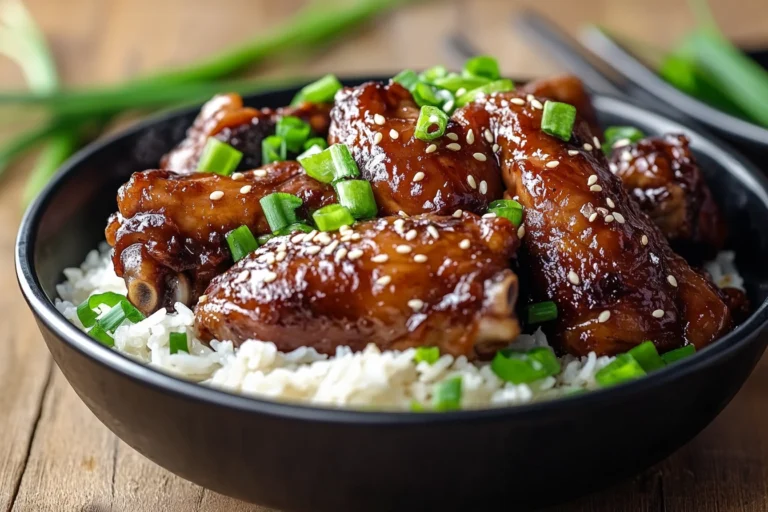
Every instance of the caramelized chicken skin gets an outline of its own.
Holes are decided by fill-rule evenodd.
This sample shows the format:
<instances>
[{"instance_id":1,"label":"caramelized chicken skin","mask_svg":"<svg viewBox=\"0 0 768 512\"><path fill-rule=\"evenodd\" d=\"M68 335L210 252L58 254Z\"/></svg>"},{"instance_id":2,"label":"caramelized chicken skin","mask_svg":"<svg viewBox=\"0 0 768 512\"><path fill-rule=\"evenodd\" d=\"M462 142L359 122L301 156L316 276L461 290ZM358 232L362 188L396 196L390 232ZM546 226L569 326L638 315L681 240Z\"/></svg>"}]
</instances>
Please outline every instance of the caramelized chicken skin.
<instances>
[{"instance_id":1,"label":"caramelized chicken skin","mask_svg":"<svg viewBox=\"0 0 768 512\"><path fill-rule=\"evenodd\" d=\"M192 173L196 171L203 150L209 137L215 137L241 151L244 155L237 170L251 170L262 166L262 142L265 137L274 134L276 122L280 117L289 115L298 117L308 122L316 134L325 137L328 130L330 105L305 103L297 107L287 107L275 110L269 109L257 109L244 106L242 98L236 94L222 94L214 97L203 106L200 113L188 131L185 139L161 160L161 168L172 170L179 173Z\"/></svg>"},{"instance_id":2,"label":"caramelized chicken skin","mask_svg":"<svg viewBox=\"0 0 768 512\"><path fill-rule=\"evenodd\" d=\"M718 290L671 250L661 232L628 196L618 178L611 173L599 144L583 119L578 119L570 142L564 142L541 131L542 101L517 93L504 93L482 98L465 109L464 115L487 119L495 140L501 147L499 159L505 182L511 195L517 196L526 209L524 245L536 300L555 300L560 311L551 338L570 354L585 355L593 350L599 355L620 353L649 338L663 351L688 343L701 348L731 329L731 315Z\"/></svg>"},{"instance_id":3,"label":"caramelized chicken skin","mask_svg":"<svg viewBox=\"0 0 768 512\"><path fill-rule=\"evenodd\" d=\"M483 218L465 212L460 218L426 215L408 218L389 217L356 223L351 229L339 232L289 236L274 238L212 282L196 309L196 323L204 339L227 339L239 344L248 339L271 340L284 352L303 346L310 346L329 355L342 345L360 351L370 342L383 350L425 345L440 347L442 353L473 357L479 354L493 353L513 340L520 331L513 307L517 296L517 278L507 266L519 243L514 225L504 218Z\"/></svg>"},{"instance_id":4,"label":"caramelized chicken skin","mask_svg":"<svg viewBox=\"0 0 768 512\"><path fill-rule=\"evenodd\" d=\"M144 312L149 313L161 307L172 307L176 300L191 305L214 277L224 271L232 262L225 238L226 233L245 224L257 235L271 232L258 200L275 191L297 194L304 202L302 214L306 217L311 211L335 201L333 189L307 176L297 162L281 162L230 177L206 173L180 175L169 171L155 170L135 173L118 193L119 214L112 217L106 231L107 241L114 247L113 262L117 275L125 278L130 301Z\"/></svg>"},{"instance_id":5,"label":"caramelized chicken skin","mask_svg":"<svg viewBox=\"0 0 768 512\"><path fill-rule=\"evenodd\" d=\"M450 214L459 209L482 213L490 202L503 196L503 187L497 167L493 160L492 145L483 136L484 127L460 116L455 116L449 121L445 136L431 142L422 141L413 136L420 110L409 92L397 83L385 84L371 82L337 92L335 105L331 112L329 143L344 143L350 148L363 177L371 182L379 209L379 215L391 215L403 211L412 215L422 213Z\"/></svg>"},{"instance_id":6,"label":"caramelized chicken skin","mask_svg":"<svg viewBox=\"0 0 768 512\"><path fill-rule=\"evenodd\" d=\"M633 144L615 149L611 157L611 169L622 181L625 188L651 218L676 249L689 255L693 254L700 258L713 256L715 252L723 247L726 236L726 228L717 206L690 149L688 139L682 135L667 135L663 137L650 137Z\"/></svg>"}]
</instances>

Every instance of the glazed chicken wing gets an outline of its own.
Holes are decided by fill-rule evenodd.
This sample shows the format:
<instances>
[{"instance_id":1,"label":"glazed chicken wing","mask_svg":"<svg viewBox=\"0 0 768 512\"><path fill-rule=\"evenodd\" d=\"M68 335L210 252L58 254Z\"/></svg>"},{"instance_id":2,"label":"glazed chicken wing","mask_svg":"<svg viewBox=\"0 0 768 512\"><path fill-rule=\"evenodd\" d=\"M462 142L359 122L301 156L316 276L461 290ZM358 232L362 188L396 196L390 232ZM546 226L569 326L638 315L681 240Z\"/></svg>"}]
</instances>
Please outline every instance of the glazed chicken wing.
<instances>
[{"instance_id":1,"label":"glazed chicken wing","mask_svg":"<svg viewBox=\"0 0 768 512\"><path fill-rule=\"evenodd\" d=\"M407 90L396 83L385 84L371 82L337 93L335 105L331 112L329 143L343 143L349 146L364 178L371 182L379 209L379 215L391 215L403 211L411 215L422 213L450 214L459 208L481 214L492 200L502 198L503 186L492 154L492 145L484 136L484 127L460 116L449 120L445 136L431 142L422 141L413 136L420 110Z\"/></svg>"},{"instance_id":2,"label":"glazed chicken wing","mask_svg":"<svg viewBox=\"0 0 768 512\"><path fill-rule=\"evenodd\" d=\"M578 118L571 141L565 142L541 131L542 100L519 93L504 93L482 98L465 109L464 116L487 120L495 140L501 147L499 159L507 189L525 206L524 243L535 300L555 300L559 313L551 339L571 354L584 355L593 350L599 354L618 354L650 338L662 351L689 343L701 348L731 329L731 315L719 292L707 279L690 268L685 261L674 253L660 231L628 196L618 178L610 172L598 140L591 133L586 122Z\"/></svg>"},{"instance_id":3,"label":"glazed chicken wing","mask_svg":"<svg viewBox=\"0 0 768 512\"><path fill-rule=\"evenodd\" d=\"M119 214L112 217L106 231L107 241L114 247L113 260L116 273L126 280L129 300L143 312L150 313L161 307L172 307L175 302L194 303L213 277L233 263L225 238L226 233L245 224L257 235L271 232L258 200L273 192L287 192L300 196L304 202L304 215L334 201L334 189L307 176L297 162L279 162L254 171L234 174L230 177L207 173L180 175L169 171L155 170L135 173L118 193Z\"/></svg>"},{"instance_id":4,"label":"glazed chicken wing","mask_svg":"<svg viewBox=\"0 0 768 512\"><path fill-rule=\"evenodd\" d=\"M652 137L615 149L611 158L611 170L621 179L625 188L651 218L676 249L687 255L696 256L700 259L713 256L715 252L723 247L726 235L725 223L689 147L689 140L684 135L667 135L663 137Z\"/></svg>"},{"instance_id":5,"label":"glazed chicken wing","mask_svg":"<svg viewBox=\"0 0 768 512\"><path fill-rule=\"evenodd\" d=\"M262 142L265 137L274 134L277 120L281 117L290 115L298 117L308 122L312 128L313 132L323 137L327 135L329 120L330 105L305 103L297 107L288 107L276 110L245 107L242 98L236 94L226 94L216 96L204 105L194 123L188 131L185 139L162 159L161 168L188 174L196 171L203 150L209 137L214 137L232 146L244 154L237 170L241 171L259 168L262 164Z\"/></svg>"},{"instance_id":6,"label":"glazed chicken wing","mask_svg":"<svg viewBox=\"0 0 768 512\"><path fill-rule=\"evenodd\" d=\"M359 351L372 342L382 349L400 349L421 345L437 346L445 353L472 357L491 353L512 341L520 331L513 307L517 296L517 278L507 266L519 243L514 225L504 218L483 218L465 212L460 218L428 215L407 218L387 217L358 223L342 232L301 234L274 238L212 282L196 309L197 325L203 339L233 340L237 345L248 339L270 340L283 352L307 345L331 355L337 347L346 346Z\"/></svg>"}]
</instances>

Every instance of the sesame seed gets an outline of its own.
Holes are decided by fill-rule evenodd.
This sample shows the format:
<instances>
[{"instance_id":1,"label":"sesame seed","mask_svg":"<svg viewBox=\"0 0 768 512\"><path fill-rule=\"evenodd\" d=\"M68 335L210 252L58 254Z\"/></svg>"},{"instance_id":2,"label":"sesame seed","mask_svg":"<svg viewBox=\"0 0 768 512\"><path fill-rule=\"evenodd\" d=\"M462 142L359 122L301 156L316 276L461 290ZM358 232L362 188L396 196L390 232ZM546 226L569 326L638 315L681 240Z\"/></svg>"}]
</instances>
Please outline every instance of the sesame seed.
<instances>
[{"instance_id":1,"label":"sesame seed","mask_svg":"<svg viewBox=\"0 0 768 512\"><path fill-rule=\"evenodd\" d=\"M613 163L609 163L609 170L614 174L616 174L618 171L618 167Z\"/></svg>"},{"instance_id":2,"label":"sesame seed","mask_svg":"<svg viewBox=\"0 0 768 512\"><path fill-rule=\"evenodd\" d=\"M384 125L385 123L385 119L382 115L377 113L377 114L374 115L374 122L378 125Z\"/></svg>"},{"instance_id":3,"label":"sesame seed","mask_svg":"<svg viewBox=\"0 0 768 512\"><path fill-rule=\"evenodd\" d=\"M631 142L629 139L625 138L616 141L612 146L613 149L625 146L630 144Z\"/></svg>"},{"instance_id":4,"label":"sesame seed","mask_svg":"<svg viewBox=\"0 0 768 512\"><path fill-rule=\"evenodd\" d=\"M287 244L284 242L282 242L277 246L276 251L281 252L287 251Z\"/></svg>"},{"instance_id":5,"label":"sesame seed","mask_svg":"<svg viewBox=\"0 0 768 512\"><path fill-rule=\"evenodd\" d=\"M572 284L577 285L580 283L580 279L578 275L572 270L569 270L568 275L568 279Z\"/></svg>"},{"instance_id":6,"label":"sesame seed","mask_svg":"<svg viewBox=\"0 0 768 512\"><path fill-rule=\"evenodd\" d=\"M263 282L268 283L275 281L278 275L274 272L268 271L265 275L263 279Z\"/></svg>"},{"instance_id":7,"label":"sesame seed","mask_svg":"<svg viewBox=\"0 0 768 512\"><path fill-rule=\"evenodd\" d=\"M252 188L251 185L245 185L238 191L242 194L246 194L250 192Z\"/></svg>"},{"instance_id":8,"label":"sesame seed","mask_svg":"<svg viewBox=\"0 0 768 512\"><path fill-rule=\"evenodd\" d=\"M464 239L459 243L459 247L462 249L469 249L469 248L471 245L471 243L469 239Z\"/></svg>"},{"instance_id":9,"label":"sesame seed","mask_svg":"<svg viewBox=\"0 0 768 512\"><path fill-rule=\"evenodd\" d=\"M275 262L275 257L273 253L271 252L267 252L262 254L261 254L258 259L259 262L266 262L271 265L271 264Z\"/></svg>"},{"instance_id":10,"label":"sesame seed","mask_svg":"<svg viewBox=\"0 0 768 512\"><path fill-rule=\"evenodd\" d=\"M599 315L598 318L598 322L603 323L609 320L610 316L611 316L611 312L607 310L603 310Z\"/></svg>"},{"instance_id":11,"label":"sesame seed","mask_svg":"<svg viewBox=\"0 0 768 512\"><path fill-rule=\"evenodd\" d=\"M334 258L336 262L338 262L344 258L347 254L348 251L344 246L340 247L336 253Z\"/></svg>"},{"instance_id":12,"label":"sesame seed","mask_svg":"<svg viewBox=\"0 0 768 512\"><path fill-rule=\"evenodd\" d=\"M350 251L349 251L347 255L347 259L351 260L355 260L359 258L363 255L363 251L359 249L354 249Z\"/></svg>"},{"instance_id":13,"label":"sesame seed","mask_svg":"<svg viewBox=\"0 0 768 512\"><path fill-rule=\"evenodd\" d=\"M600 141L597 136L593 136L593 141L594 145L598 150L601 149L601 145Z\"/></svg>"},{"instance_id":14,"label":"sesame seed","mask_svg":"<svg viewBox=\"0 0 768 512\"><path fill-rule=\"evenodd\" d=\"M255 176L260 177L266 177L267 175L267 171L265 170L255 170L254 173Z\"/></svg>"},{"instance_id":15,"label":"sesame seed","mask_svg":"<svg viewBox=\"0 0 768 512\"><path fill-rule=\"evenodd\" d=\"M339 229L340 232L343 233L347 231L351 231L353 229L348 225L342 225Z\"/></svg>"},{"instance_id":16,"label":"sesame seed","mask_svg":"<svg viewBox=\"0 0 768 512\"><path fill-rule=\"evenodd\" d=\"M523 238L525 234L525 229L524 225L520 224L522 225L518 228L517 236L518 234L518 238Z\"/></svg>"},{"instance_id":17,"label":"sesame seed","mask_svg":"<svg viewBox=\"0 0 768 512\"><path fill-rule=\"evenodd\" d=\"M306 253L310 255L314 255L320 252L321 248L322 247L315 245L314 245L307 247L306 252Z\"/></svg>"},{"instance_id":18,"label":"sesame seed","mask_svg":"<svg viewBox=\"0 0 768 512\"><path fill-rule=\"evenodd\" d=\"M398 139L399 135L399 134L395 129L391 129L389 133L390 137L394 140Z\"/></svg>"},{"instance_id":19,"label":"sesame seed","mask_svg":"<svg viewBox=\"0 0 768 512\"><path fill-rule=\"evenodd\" d=\"M603 215L603 216L608 215L609 211L605 208L601 207L598 207L597 210L599 213Z\"/></svg>"},{"instance_id":20,"label":"sesame seed","mask_svg":"<svg viewBox=\"0 0 768 512\"><path fill-rule=\"evenodd\" d=\"M479 190L481 194L486 194L487 192L487 182L484 180L480 182L479 186Z\"/></svg>"},{"instance_id":21,"label":"sesame seed","mask_svg":"<svg viewBox=\"0 0 768 512\"><path fill-rule=\"evenodd\" d=\"M577 150L569 150L568 153L569 156L577 156L579 153L579 151Z\"/></svg>"},{"instance_id":22,"label":"sesame seed","mask_svg":"<svg viewBox=\"0 0 768 512\"><path fill-rule=\"evenodd\" d=\"M433 153L435 150L436 152L437 146L434 144L430 144L426 149L426 153Z\"/></svg>"},{"instance_id":23,"label":"sesame seed","mask_svg":"<svg viewBox=\"0 0 768 512\"><path fill-rule=\"evenodd\" d=\"M468 175L467 177L467 181L468 183L472 189L476 189L477 187L477 185L475 179L472 175Z\"/></svg>"},{"instance_id":24,"label":"sesame seed","mask_svg":"<svg viewBox=\"0 0 768 512\"><path fill-rule=\"evenodd\" d=\"M455 218L459 218L462 216L463 212L461 209L458 209L451 215Z\"/></svg>"},{"instance_id":25,"label":"sesame seed","mask_svg":"<svg viewBox=\"0 0 768 512\"><path fill-rule=\"evenodd\" d=\"M531 106L535 109L543 109L543 105L542 104L539 100L535 99L534 99L532 100L531 101Z\"/></svg>"},{"instance_id":26,"label":"sesame seed","mask_svg":"<svg viewBox=\"0 0 768 512\"><path fill-rule=\"evenodd\" d=\"M397 218L393 223L394 227L397 232L399 232L403 229L405 222L406 221L402 218Z\"/></svg>"},{"instance_id":27,"label":"sesame seed","mask_svg":"<svg viewBox=\"0 0 768 512\"><path fill-rule=\"evenodd\" d=\"M199 297L199 303L203 303L207 301L208 297L208 296L204 294Z\"/></svg>"},{"instance_id":28,"label":"sesame seed","mask_svg":"<svg viewBox=\"0 0 768 512\"><path fill-rule=\"evenodd\" d=\"M329 235L324 232L322 232L315 236L313 241L314 241L321 244L322 245L327 245L331 243L331 239Z\"/></svg>"},{"instance_id":29,"label":"sesame seed","mask_svg":"<svg viewBox=\"0 0 768 512\"><path fill-rule=\"evenodd\" d=\"M621 155L621 160L625 162L631 162L633 158L630 152L628 151L624 151Z\"/></svg>"},{"instance_id":30,"label":"sesame seed","mask_svg":"<svg viewBox=\"0 0 768 512\"><path fill-rule=\"evenodd\" d=\"M485 128L484 135L485 138L488 143L492 143L494 139L493 140L493 136L490 130Z\"/></svg>"},{"instance_id":31,"label":"sesame seed","mask_svg":"<svg viewBox=\"0 0 768 512\"><path fill-rule=\"evenodd\" d=\"M413 180L414 182L418 182L422 181L425 177L425 176L424 172L420 171L414 175Z\"/></svg>"},{"instance_id":32,"label":"sesame seed","mask_svg":"<svg viewBox=\"0 0 768 512\"><path fill-rule=\"evenodd\" d=\"M492 151L495 153L499 151L500 147L499 145L494 143L492 147Z\"/></svg>"},{"instance_id":33,"label":"sesame seed","mask_svg":"<svg viewBox=\"0 0 768 512\"><path fill-rule=\"evenodd\" d=\"M412 250L411 246L405 245L398 245L396 248L396 252L400 254L406 254L410 253Z\"/></svg>"},{"instance_id":34,"label":"sesame seed","mask_svg":"<svg viewBox=\"0 0 768 512\"><path fill-rule=\"evenodd\" d=\"M621 214L618 212L613 212L613 216L616 220L618 222L621 224L623 224L625 223L625 219L622 214Z\"/></svg>"},{"instance_id":35,"label":"sesame seed","mask_svg":"<svg viewBox=\"0 0 768 512\"><path fill-rule=\"evenodd\" d=\"M672 275L668 275L667 277L667 281L674 287L677 287L678 285L676 278Z\"/></svg>"},{"instance_id":36,"label":"sesame seed","mask_svg":"<svg viewBox=\"0 0 768 512\"><path fill-rule=\"evenodd\" d=\"M598 215L597 212L593 212L589 217L589 222L593 222L597 219Z\"/></svg>"},{"instance_id":37,"label":"sesame seed","mask_svg":"<svg viewBox=\"0 0 768 512\"><path fill-rule=\"evenodd\" d=\"M458 141L459 137L458 134L451 132L450 133L446 133L446 137L453 141Z\"/></svg>"},{"instance_id":38,"label":"sesame seed","mask_svg":"<svg viewBox=\"0 0 768 512\"><path fill-rule=\"evenodd\" d=\"M558 161L551 161L549 162L548 162L544 165L548 168L555 168L559 166L560 162Z\"/></svg>"},{"instance_id":39,"label":"sesame seed","mask_svg":"<svg viewBox=\"0 0 768 512\"><path fill-rule=\"evenodd\" d=\"M371 260L372 261L376 263L384 263L388 261L389 257L387 254L379 254L372 257Z\"/></svg>"},{"instance_id":40,"label":"sesame seed","mask_svg":"<svg viewBox=\"0 0 768 512\"><path fill-rule=\"evenodd\" d=\"M416 254L413 259L414 259L415 262L422 263L427 261L427 256L423 254Z\"/></svg>"},{"instance_id":41,"label":"sesame seed","mask_svg":"<svg viewBox=\"0 0 768 512\"><path fill-rule=\"evenodd\" d=\"M377 285L384 286L388 285L391 281L391 277L389 276L382 276L377 279L376 282Z\"/></svg>"},{"instance_id":42,"label":"sesame seed","mask_svg":"<svg viewBox=\"0 0 768 512\"><path fill-rule=\"evenodd\" d=\"M509 100L512 103L520 106L525 105L525 100L524 100L521 98L513 98Z\"/></svg>"},{"instance_id":43,"label":"sesame seed","mask_svg":"<svg viewBox=\"0 0 768 512\"><path fill-rule=\"evenodd\" d=\"M659 309L652 311L652 316L656 318L661 318L665 315L665 311L660 309Z\"/></svg>"},{"instance_id":44,"label":"sesame seed","mask_svg":"<svg viewBox=\"0 0 768 512\"><path fill-rule=\"evenodd\" d=\"M597 183L598 179L598 176L593 174L589 177L587 182L588 186L591 186Z\"/></svg>"},{"instance_id":45,"label":"sesame seed","mask_svg":"<svg viewBox=\"0 0 768 512\"><path fill-rule=\"evenodd\" d=\"M424 304L425 303L421 300L417 299L411 299L413 300L409 300L407 304L411 309L415 311L419 311L423 308Z\"/></svg>"},{"instance_id":46,"label":"sesame seed","mask_svg":"<svg viewBox=\"0 0 768 512\"><path fill-rule=\"evenodd\" d=\"M641 240L641 244L644 246L648 244L648 238L646 235L642 235Z\"/></svg>"},{"instance_id":47,"label":"sesame seed","mask_svg":"<svg viewBox=\"0 0 768 512\"><path fill-rule=\"evenodd\" d=\"M275 257L276 262L280 262L284 260L287 256L287 252L283 252L278 252Z\"/></svg>"},{"instance_id":48,"label":"sesame seed","mask_svg":"<svg viewBox=\"0 0 768 512\"><path fill-rule=\"evenodd\" d=\"M352 233L351 236L351 240L352 240L356 241L361 239L361 235L358 233Z\"/></svg>"},{"instance_id":49,"label":"sesame seed","mask_svg":"<svg viewBox=\"0 0 768 512\"><path fill-rule=\"evenodd\" d=\"M437 230L434 226L430 225L427 227L427 231L432 237L436 239L439 238L439 234Z\"/></svg>"},{"instance_id":50,"label":"sesame seed","mask_svg":"<svg viewBox=\"0 0 768 512\"><path fill-rule=\"evenodd\" d=\"M467 132L466 139L467 144L473 144L475 140L474 131L471 129Z\"/></svg>"},{"instance_id":51,"label":"sesame seed","mask_svg":"<svg viewBox=\"0 0 768 512\"><path fill-rule=\"evenodd\" d=\"M378 145L382 140L383 138L383 134L380 132L376 132L374 136L373 141L374 145Z\"/></svg>"},{"instance_id":52,"label":"sesame seed","mask_svg":"<svg viewBox=\"0 0 768 512\"><path fill-rule=\"evenodd\" d=\"M595 185L590 186L590 191L597 192L598 192L602 191L602 187L599 185L595 184Z\"/></svg>"},{"instance_id":53,"label":"sesame seed","mask_svg":"<svg viewBox=\"0 0 768 512\"><path fill-rule=\"evenodd\" d=\"M236 283L240 283L246 281L248 278L250 273L248 270L244 270L238 275L234 281Z\"/></svg>"},{"instance_id":54,"label":"sesame seed","mask_svg":"<svg viewBox=\"0 0 768 512\"><path fill-rule=\"evenodd\" d=\"M518 145L520 144L522 139L519 136L511 135L509 137L514 143Z\"/></svg>"},{"instance_id":55,"label":"sesame seed","mask_svg":"<svg viewBox=\"0 0 768 512\"><path fill-rule=\"evenodd\" d=\"M297 244L304 240L305 236L305 234L304 233L300 233L294 236L290 239L292 243Z\"/></svg>"},{"instance_id":56,"label":"sesame seed","mask_svg":"<svg viewBox=\"0 0 768 512\"><path fill-rule=\"evenodd\" d=\"M454 100L449 100L444 104L443 109L444 111L448 113L453 109L454 105Z\"/></svg>"},{"instance_id":57,"label":"sesame seed","mask_svg":"<svg viewBox=\"0 0 768 512\"><path fill-rule=\"evenodd\" d=\"M220 191L216 191L212 192L209 197L212 201L220 200L224 196L224 192Z\"/></svg>"},{"instance_id":58,"label":"sesame seed","mask_svg":"<svg viewBox=\"0 0 768 512\"><path fill-rule=\"evenodd\" d=\"M593 147L589 143L585 143L583 146L584 150L588 151L592 151Z\"/></svg>"},{"instance_id":59,"label":"sesame seed","mask_svg":"<svg viewBox=\"0 0 768 512\"><path fill-rule=\"evenodd\" d=\"M353 234L348 232L341 236L339 240L342 242L348 242L352 240L351 236Z\"/></svg>"},{"instance_id":60,"label":"sesame seed","mask_svg":"<svg viewBox=\"0 0 768 512\"><path fill-rule=\"evenodd\" d=\"M405 235L405 239L409 241L411 241L416 238L418 233L417 232L415 229L410 229Z\"/></svg>"},{"instance_id":61,"label":"sesame seed","mask_svg":"<svg viewBox=\"0 0 768 512\"><path fill-rule=\"evenodd\" d=\"M609 207L611 208L615 208L615 204L611 198L606 198L606 202Z\"/></svg>"},{"instance_id":62,"label":"sesame seed","mask_svg":"<svg viewBox=\"0 0 768 512\"><path fill-rule=\"evenodd\" d=\"M399 210L398 213L399 216L406 218L410 216L405 212L403 210Z\"/></svg>"},{"instance_id":63,"label":"sesame seed","mask_svg":"<svg viewBox=\"0 0 768 512\"><path fill-rule=\"evenodd\" d=\"M236 181L241 180L244 178L244 174L239 172L236 172L231 175L231 179Z\"/></svg>"},{"instance_id":64,"label":"sesame seed","mask_svg":"<svg viewBox=\"0 0 768 512\"><path fill-rule=\"evenodd\" d=\"M615 217L611 214L607 215L604 219L606 223L610 223L614 221L615 219Z\"/></svg>"},{"instance_id":65,"label":"sesame seed","mask_svg":"<svg viewBox=\"0 0 768 512\"><path fill-rule=\"evenodd\" d=\"M451 150L454 151L459 151L461 148L460 144L456 143L451 143L447 145L446 144L446 148Z\"/></svg>"},{"instance_id":66,"label":"sesame seed","mask_svg":"<svg viewBox=\"0 0 768 512\"><path fill-rule=\"evenodd\" d=\"M483 215L482 218L487 219L496 218L497 216L495 213L491 212Z\"/></svg>"},{"instance_id":67,"label":"sesame seed","mask_svg":"<svg viewBox=\"0 0 768 512\"><path fill-rule=\"evenodd\" d=\"M484 162L487 160L487 157L482 153L477 152L473 154L473 156L474 158L479 161Z\"/></svg>"},{"instance_id":68,"label":"sesame seed","mask_svg":"<svg viewBox=\"0 0 768 512\"><path fill-rule=\"evenodd\" d=\"M313 230L306 234L304 241L308 243L312 241L314 237L318 234L318 231L317 230Z\"/></svg>"},{"instance_id":69,"label":"sesame seed","mask_svg":"<svg viewBox=\"0 0 768 512\"><path fill-rule=\"evenodd\" d=\"M466 88L462 87L456 91L455 96L458 97L462 95L467 92Z\"/></svg>"}]
</instances>

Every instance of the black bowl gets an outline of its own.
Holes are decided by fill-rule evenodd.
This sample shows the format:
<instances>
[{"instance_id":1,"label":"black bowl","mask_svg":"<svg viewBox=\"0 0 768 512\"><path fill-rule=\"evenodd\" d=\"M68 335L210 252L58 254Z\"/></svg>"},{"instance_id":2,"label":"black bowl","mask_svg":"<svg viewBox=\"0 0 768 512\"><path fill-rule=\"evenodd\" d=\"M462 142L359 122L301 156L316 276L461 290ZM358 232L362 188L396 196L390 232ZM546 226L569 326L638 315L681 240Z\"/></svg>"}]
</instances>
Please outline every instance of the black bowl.
<instances>
[{"instance_id":1,"label":"black bowl","mask_svg":"<svg viewBox=\"0 0 768 512\"><path fill-rule=\"evenodd\" d=\"M687 132L731 225L731 247L738 251L737 263L747 279L749 295L757 311L736 330L694 356L642 380L562 400L501 409L435 414L358 412L284 404L238 396L178 379L137 363L87 337L55 310L52 302L64 268L78 265L102 239L106 216L115 210L115 190L132 172L155 166L161 154L180 140L196 112L189 110L150 120L118 136L91 146L74 157L28 210L21 226L16 249L18 279L55 361L83 401L105 425L141 454L182 477L229 496L287 510L327 511L356 510L476 510L494 507L538 507L562 501L615 482L660 461L696 435L718 414L740 388L766 347L768 272L763 264L768 258L768 182L759 172L722 145L660 117L613 98L597 97L595 103L604 124L633 124L650 133ZM289 102L294 91L282 90L247 98L250 105L279 106Z\"/></svg>"}]
</instances>

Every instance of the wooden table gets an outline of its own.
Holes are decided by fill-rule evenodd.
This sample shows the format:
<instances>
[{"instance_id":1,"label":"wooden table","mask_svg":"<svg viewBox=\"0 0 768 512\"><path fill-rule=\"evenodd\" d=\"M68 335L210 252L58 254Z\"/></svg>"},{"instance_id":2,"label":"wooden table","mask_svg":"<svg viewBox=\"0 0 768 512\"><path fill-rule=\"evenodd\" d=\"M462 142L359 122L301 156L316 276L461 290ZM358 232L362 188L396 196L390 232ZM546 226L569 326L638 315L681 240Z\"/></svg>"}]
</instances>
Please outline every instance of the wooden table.
<instances>
[{"instance_id":1,"label":"wooden table","mask_svg":"<svg viewBox=\"0 0 768 512\"><path fill-rule=\"evenodd\" d=\"M21 162L0 188L0 287L0 382L0 510L28 511L109 510L141 511L238 510L265 510L208 491L174 476L140 456L103 427L77 397L53 363L17 288L13 271L13 245L20 213L18 199L24 177L32 159ZM425 67L440 62L455 64L445 52L442 36L457 29L486 51L499 57L507 74L537 75L557 70L515 35L509 24L515 12L528 5L544 11L575 33L585 22L597 22L661 46L673 43L681 32L694 23L684 0L530 0L470 0L416 5L361 30L333 48L314 55L309 63L286 59L259 70L271 74L355 73ZM294 0L63 0L29 0L29 6L51 40L65 82L74 85L117 81L143 71L186 62L253 35L295 11L302 4ZM768 411L763 393L768 392L768 361L766 357L731 405L698 437L666 461L636 478L557 510L576 511L768 511ZM724 31L741 42L768 44L768 3L764 0L712 0ZM22 87L21 76L9 63L0 61L0 88ZM0 138L15 132L24 120L5 125L0 111Z\"/></svg>"}]
</instances>

